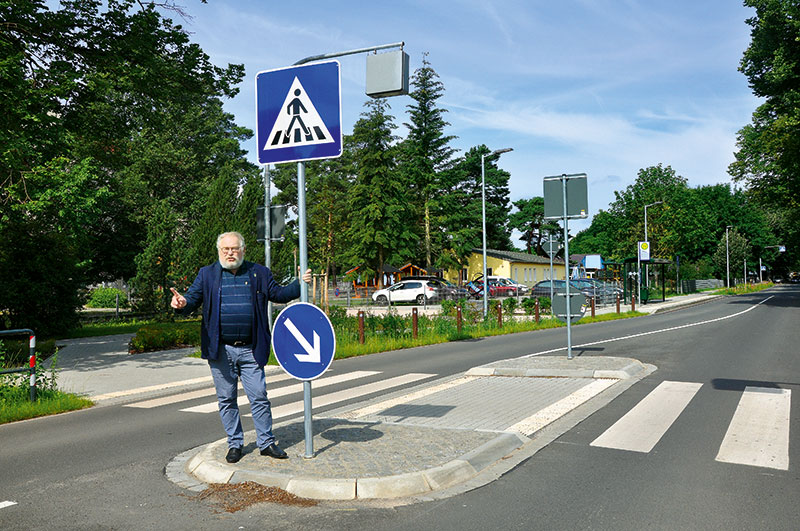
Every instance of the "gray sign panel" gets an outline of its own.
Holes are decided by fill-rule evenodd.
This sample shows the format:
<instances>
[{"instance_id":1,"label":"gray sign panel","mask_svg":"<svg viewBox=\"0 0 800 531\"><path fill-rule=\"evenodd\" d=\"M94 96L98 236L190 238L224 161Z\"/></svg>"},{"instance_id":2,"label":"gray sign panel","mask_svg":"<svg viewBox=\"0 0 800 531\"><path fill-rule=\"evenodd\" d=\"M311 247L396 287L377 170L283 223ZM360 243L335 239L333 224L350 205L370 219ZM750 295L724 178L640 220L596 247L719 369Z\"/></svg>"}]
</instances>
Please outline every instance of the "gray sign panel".
<instances>
[{"instance_id":1,"label":"gray sign panel","mask_svg":"<svg viewBox=\"0 0 800 531\"><path fill-rule=\"evenodd\" d=\"M563 190L562 180L566 178L567 210L566 215L568 219L588 218L588 202L587 179L586 174L571 174L568 175L545 177L543 182L544 200L544 219L564 219Z\"/></svg>"},{"instance_id":2,"label":"gray sign panel","mask_svg":"<svg viewBox=\"0 0 800 531\"><path fill-rule=\"evenodd\" d=\"M570 292L570 314L571 322L575 322L579 320L583 317L585 311L583 308L586 300L584 295L579 292ZM557 317L560 321L566 322L567 307L566 306L566 293L555 293L551 302L553 315Z\"/></svg>"}]
</instances>

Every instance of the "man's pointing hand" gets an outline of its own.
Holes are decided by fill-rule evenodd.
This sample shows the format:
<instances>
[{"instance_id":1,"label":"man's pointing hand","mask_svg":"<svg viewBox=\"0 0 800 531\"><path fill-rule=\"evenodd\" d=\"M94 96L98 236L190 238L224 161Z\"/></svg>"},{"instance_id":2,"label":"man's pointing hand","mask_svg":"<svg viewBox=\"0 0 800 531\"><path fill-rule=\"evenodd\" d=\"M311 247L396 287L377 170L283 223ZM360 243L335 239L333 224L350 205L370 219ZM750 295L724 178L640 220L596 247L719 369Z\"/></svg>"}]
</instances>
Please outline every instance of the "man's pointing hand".
<instances>
[{"instance_id":1,"label":"man's pointing hand","mask_svg":"<svg viewBox=\"0 0 800 531\"><path fill-rule=\"evenodd\" d=\"M185 298L181 295L179 293L175 288L170 288L173 295L171 302L171 307L175 309L181 309L185 307L187 303Z\"/></svg>"}]
</instances>

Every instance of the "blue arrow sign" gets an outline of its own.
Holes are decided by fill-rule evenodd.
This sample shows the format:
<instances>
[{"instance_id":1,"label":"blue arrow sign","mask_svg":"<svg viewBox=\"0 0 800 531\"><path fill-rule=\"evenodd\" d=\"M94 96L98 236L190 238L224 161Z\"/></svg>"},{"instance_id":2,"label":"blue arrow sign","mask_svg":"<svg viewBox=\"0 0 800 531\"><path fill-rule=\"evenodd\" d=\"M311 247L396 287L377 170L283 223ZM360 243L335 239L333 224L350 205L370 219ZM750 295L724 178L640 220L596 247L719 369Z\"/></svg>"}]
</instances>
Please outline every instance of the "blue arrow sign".
<instances>
[{"instance_id":1,"label":"blue arrow sign","mask_svg":"<svg viewBox=\"0 0 800 531\"><path fill-rule=\"evenodd\" d=\"M262 164L299 161L338 157L342 154L341 95L340 66L337 60L259 72L256 76L256 136L258 160Z\"/></svg>"},{"instance_id":2,"label":"blue arrow sign","mask_svg":"<svg viewBox=\"0 0 800 531\"><path fill-rule=\"evenodd\" d=\"M334 357L336 345L335 335L331 322L325 313L317 307L309 303L300 302L287 306L276 318L273 330L272 345L277 361L286 373L299 380L312 380L322 375L329 367Z\"/></svg>"}]
</instances>

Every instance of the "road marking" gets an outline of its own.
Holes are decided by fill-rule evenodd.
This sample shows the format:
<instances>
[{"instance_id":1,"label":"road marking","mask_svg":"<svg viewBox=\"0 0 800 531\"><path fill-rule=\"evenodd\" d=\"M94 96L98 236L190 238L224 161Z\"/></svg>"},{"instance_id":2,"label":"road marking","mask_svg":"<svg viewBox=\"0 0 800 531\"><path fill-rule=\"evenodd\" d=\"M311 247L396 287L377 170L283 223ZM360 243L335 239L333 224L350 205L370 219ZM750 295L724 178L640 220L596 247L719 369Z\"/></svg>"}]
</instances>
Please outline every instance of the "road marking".
<instances>
[{"instance_id":1,"label":"road marking","mask_svg":"<svg viewBox=\"0 0 800 531\"><path fill-rule=\"evenodd\" d=\"M1 509L12 506L17 505L17 503L12 501L2 501L4 502L0 502L0 509Z\"/></svg>"},{"instance_id":2,"label":"road marking","mask_svg":"<svg viewBox=\"0 0 800 531\"><path fill-rule=\"evenodd\" d=\"M674 422L702 386L700 383L663 381L638 404L589 445L594 446L647 453L651 451L667 430Z\"/></svg>"},{"instance_id":3,"label":"road marking","mask_svg":"<svg viewBox=\"0 0 800 531\"><path fill-rule=\"evenodd\" d=\"M417 373L411 373L385 380L348 389L320 396L313 399L313 407L322 407L355 398L381 391L394 387L410 383L435 376L435 374ZM274 420L304 412L304 402L301 400L296 402L277 407L272 409L273 419Z\"/></svg>"},{"instance_id":4,"label":"road marking","mask_svg":"<svg viewBox=\"0 0 800 531\"><path fill-rule=\"evenodd\" d=\"M614 338L576 345L571 346L575 349L619 341L667 332L708 324L737 317L746 313L754 309L775 296L773 295L746 309L730 315L708 320L651 331ZM532 357L564 351L568 347L557 348L521 356L521 358L525 358Z\"/></svg>"},{"instance_id":5,"label":"road marking","mask_svg":"<svg viewBox=\"0 0 800 531\"><path fill-rule=\"evenodd\" d=\"M619 381L618 379L597 379L592 381L588 384L562 399L541 410L527 418L507 428L505 431L513 431L528 436L541 429L552 422L558 419Z\"/></svg>"},{"instance_id":6,"label":"road marking","mask_svg":"<svg viewBox=\"0 0 800 531\"><path fill-rule=\"evenodd\" d=\"M192 379L167 383L132 389L108 393L89 397L92 401L98 401L102 400L122 397L137 394L150 392L193 384L209 382L213 380L211 376L209 376Z\"/></svg>"},{"instance_id":7,"label":"road marking","mask_svg":"<svg viewBox=\"0 0 800 531\"><path fill-rule=\"evenodd\" d=\"M789 439L791 396L791 390L748 386L743 393L715 460L722 462L785 470L789 470Z\"/></svg>"},{"instance_id":8,"label":"road marking","mask_svg":"<svg viewBox=\"0 0 800 531\"><path fill-rule=\"evenodd\" d=\"M376 371L354 371L356 372L347 373L314 380L314 388L319 388L374 375L380 373ZM303 392L303 383L300 382L268 391L268 396L273 399L295 393L299 393ZM183 412L200 413L209 413L219 411L217 401L179 410ZM237 403L241 406L249 404L249 400L245 394L244 396L238 396Z\"/></svg>"},{"instance_id":9,"label":"road marking","mask_svg":"<svg viewBox=\"0 0 800 531\"><path fill-rule=\"evenodd\" d=\"M429 387L392 399L387 400L358 409L347 412L341 415L337 415L337 418L353 419L368 416L390 408L400 404L404 404L423 397L464 384L478 378L477 376L465 376L437 385Z\"/></svg>"},{"instance_id":10,"label":"road marking","mask_svg":"<svg viewBox=\"0 0 800 531\"><path fill-rule=\"evenodd\" d=\"M209 396L214 396L216 393L214 387L211 387L189 392L127 404L123 407L146 408L152 408ZM267 375L268 388L277 383L292 379L288 374L282 372ZM243 389L240 382L237 389Z\"/></svg>"}]
</instances>

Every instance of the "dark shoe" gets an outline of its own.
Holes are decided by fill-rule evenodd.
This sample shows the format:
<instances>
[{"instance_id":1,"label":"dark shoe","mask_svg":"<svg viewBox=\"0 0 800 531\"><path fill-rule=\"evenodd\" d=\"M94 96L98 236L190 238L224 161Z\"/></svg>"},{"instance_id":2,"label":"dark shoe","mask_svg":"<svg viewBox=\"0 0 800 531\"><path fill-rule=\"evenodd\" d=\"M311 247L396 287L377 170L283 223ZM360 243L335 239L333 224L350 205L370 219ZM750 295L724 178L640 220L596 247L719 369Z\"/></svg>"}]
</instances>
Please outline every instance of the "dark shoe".
<instances>
[{"instance_id":1,"label":"dark shoe","mask_svg":"<svg viewBox=\"0 0 800 531\"><path fill-rule=\"evenodd\" d=\"M274 443L269 446L261 450L260 452L262 456L268 456L277 459L287 459L288 457L287 453L280 448Z\"/></svg>"},{"instance_id":2,"label":"dark shoe","mask_svg":"<svg viewBox=\"0 0 800 531\"><path fill-rule=\"evenodd\" d=\"M231 447L228 452L226 456L226 461L229 463L236 463L241 459L242 455L242 447Z\"/></svg>"}]
</instances>

